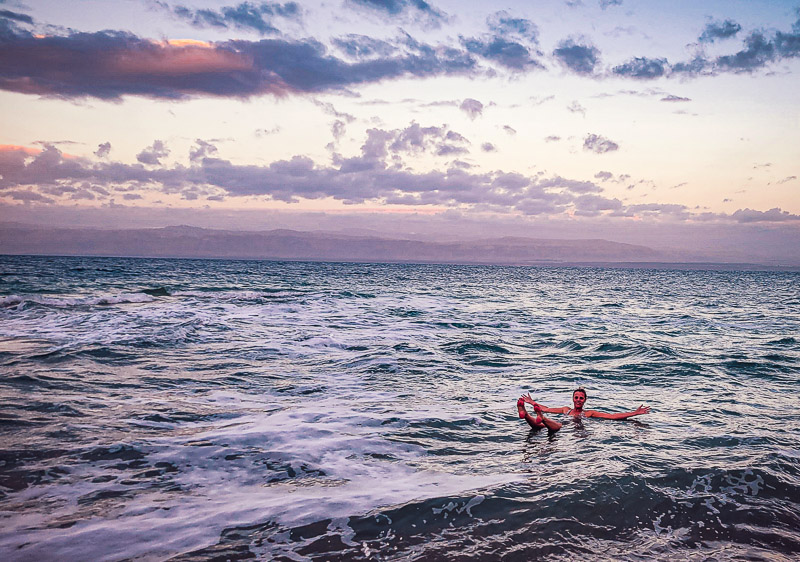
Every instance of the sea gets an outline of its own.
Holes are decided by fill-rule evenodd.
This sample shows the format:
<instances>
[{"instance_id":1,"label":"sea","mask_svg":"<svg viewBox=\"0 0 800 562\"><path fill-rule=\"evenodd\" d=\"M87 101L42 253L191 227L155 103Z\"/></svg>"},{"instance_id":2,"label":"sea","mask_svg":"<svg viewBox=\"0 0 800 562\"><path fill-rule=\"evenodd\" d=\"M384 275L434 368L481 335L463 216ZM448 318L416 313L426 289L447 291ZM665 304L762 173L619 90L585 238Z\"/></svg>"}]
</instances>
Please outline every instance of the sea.
<instances>
[{"instance_id":1,"label":"sea","mask_svg":"<svg viewBox=\"0 0 800 562\"><path fill-rule=\"evenodd\" d=\"M80 560L470 561L477 560L798 560L800 554L800 274L793 272L570 267L523 267L121 258L0 256L0 559L7 561ZM516 399L525 392L547 407L570 406L572 389L585 387L588 409L621 413L648 404L651 413L622 421L550 415L564 425L558 433L532 430L517 414Z\"/></svg>"}]
</instances>

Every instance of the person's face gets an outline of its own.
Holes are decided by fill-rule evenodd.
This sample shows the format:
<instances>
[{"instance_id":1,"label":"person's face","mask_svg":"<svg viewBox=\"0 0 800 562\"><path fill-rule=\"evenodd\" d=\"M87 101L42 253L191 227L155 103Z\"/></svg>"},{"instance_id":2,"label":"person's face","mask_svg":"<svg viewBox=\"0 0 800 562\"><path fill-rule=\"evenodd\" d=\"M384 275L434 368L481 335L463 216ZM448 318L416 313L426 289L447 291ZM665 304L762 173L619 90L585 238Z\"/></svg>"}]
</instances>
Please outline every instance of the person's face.
<instances>
[{"instance_id":1,"label":"person's face","mask_svg":"<svg viewBox=\"0 0 800 562\"><path fill-rule=\"evenodd\" d=\"M575 392L573 395L573 401L575 409L582 409L586 400L586 395L581 392Z\"/></svg>"}]
</instances>

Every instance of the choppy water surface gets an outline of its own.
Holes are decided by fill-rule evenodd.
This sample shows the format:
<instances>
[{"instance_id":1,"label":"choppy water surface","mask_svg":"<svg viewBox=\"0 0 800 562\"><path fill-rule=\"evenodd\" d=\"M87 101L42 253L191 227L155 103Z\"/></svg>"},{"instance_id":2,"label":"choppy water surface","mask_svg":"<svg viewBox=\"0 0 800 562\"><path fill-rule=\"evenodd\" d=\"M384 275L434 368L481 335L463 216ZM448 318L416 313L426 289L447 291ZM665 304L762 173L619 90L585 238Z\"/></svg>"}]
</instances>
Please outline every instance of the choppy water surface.
<instances>
[{"instance_id":1,"label":"choppy water surface","mask_svg":"<svg viewBox=\"0 0 800 562\"><path fill-rule=\"evenodd\" d=\"M0 257L0 558L7 560L232 559L252 557L277 560L462 560L596 557L626 559L791 559L800 555L800 415L797 410L800 357L800 275L788 273L291 263L236 261ZM624 422L559 418L565 427L555 436L534 432L516 416L515 399L526 390L547 406L569 405L571 390L581 384L589 390L588 408L617 412L649 403L653 413Z\"/></svg>"}]
</instances>

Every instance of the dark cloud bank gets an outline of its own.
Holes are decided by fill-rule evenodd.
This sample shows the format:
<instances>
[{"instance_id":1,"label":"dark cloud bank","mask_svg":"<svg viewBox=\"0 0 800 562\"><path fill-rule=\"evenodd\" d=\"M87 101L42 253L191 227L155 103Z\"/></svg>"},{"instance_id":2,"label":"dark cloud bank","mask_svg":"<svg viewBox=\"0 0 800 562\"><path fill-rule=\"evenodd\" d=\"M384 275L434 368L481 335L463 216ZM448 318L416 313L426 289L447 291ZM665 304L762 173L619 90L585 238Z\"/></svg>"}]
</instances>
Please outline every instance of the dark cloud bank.
<instances>
[{"instance_id":1,"label":"dark cloud bank","mask_svg":"<svg viewBox=\"0 0 800 562\"><path fill-rule=\"evenodd\" d=\"M332 39L336 52L315 39L293 40L282 38L273 19L298 20L302 13L296 2L267 3L244 3L214 11L161 4L177 16L196 26L249 29L269 37L256 41L234 40L205 44L190 42L151 41L123 31L70 32L60 35L38 35L24 28L34 23L29 15L0 9L0 89L29 94L70 98L91 97L114 100L126 95L173 99L197 96L248 97L342 91L365 84L404 77L422 78L452 75L479 76L495 68L511 73L545 70L545 57L539 48L538 29L531 21L499 12L487 20L487 33L478 37L460 37L456 45L433 45L417 41L406 33L388 41L355 34ZM671 63L664 57L634 57L605 69L601 67L602 52L586 38L570 38L559 42L551 57L571 73L598 78L613 76L638 80L650 80L665 77L690 77L728 72L752 72L776 62L800 57L800 19L792 25L792 31L750 31L738 52L713 58L699 55L689 60ZM424 1L378 0L350 0L352 4L386 15L414 12L442 21L445 16ZM730 20L708 23L698 38L699 44L732 39L742 34L740 25Z\"/></svg>"},{"instance_id":2,"label":"dark cloud bank","mask_svg":"<svg viewBox=\"0 0 800 562\"><path fill-rule=\"evenodd\" d=\"M405 77L423 78L447 75L481 75L493 66L514 72L544 67L537 59L540 54L532 48L536 35L535 26L526 20L498 16L489 23L491 32L481 37L460 38L458 46L432 45L418 41L405 33L390 41L354 34L333 39L331 43L341 55L314 39L294 40L278 37L265 38L258 41L234 40L212 43L148 40L123 31L71 32L61 35L38 35L19 27L16 20L24 20L23 15L7 15L0 23L0 89L29 94L69 98L91 97L114 100L126 95L137 95L155 98L178 99L195 96L249 97L268 94L278 96L346 90L364 84ZM196 26L249 28L265 35L280 35L264 17L268 16L296 19L300 16L296 3L283 4L244 4L219 10L194 10L181 6L161 5ZM426 2L380 2L363 0L355 3L390 14L411 9L431 15L438 13Z\"/></svg>"},{"instance_id":3,"label":"dark cloud bank","mask_svg":"<svg viewBox=\"0 0 800 562\"><path fill-rule=\"evenodd\" d=\"M292 94L342 90L362 84L407 76L424 77L465 74L477 71L477 60L466 51L409 42L389 55L350 63L329 53L325 46L313 40L295 41L281 39L239 40L205 45L155 42L122 32L75 33L64 36L37 37L29 33L7 33L0 35L0 88L10 91L56 97L93 97L113 100L125 95L138 95L156 98L176 99L199 95L245 97L268 94L283 96Z\"/></svg>"}]
</instances>

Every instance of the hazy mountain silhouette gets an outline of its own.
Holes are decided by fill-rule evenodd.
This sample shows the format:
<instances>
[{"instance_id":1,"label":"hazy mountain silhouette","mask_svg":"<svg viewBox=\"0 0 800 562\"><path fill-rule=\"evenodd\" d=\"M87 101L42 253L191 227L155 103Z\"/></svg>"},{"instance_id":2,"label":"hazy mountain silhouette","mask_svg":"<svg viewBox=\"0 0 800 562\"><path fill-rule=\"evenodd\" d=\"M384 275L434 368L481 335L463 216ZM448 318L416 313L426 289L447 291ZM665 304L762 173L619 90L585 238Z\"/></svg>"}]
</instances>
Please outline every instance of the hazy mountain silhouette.
<instances>
[{"instance_id":1,"label":"hazy mountain silhouette","mask_svg":"<svg viewBox=\"0 0 800 562\"><path fill-rule=\"evenodd\" d=\"M702 256L674 255L643 246L598 239L543 239L516 237L455 241L438 241L414 239L387 238L376 235L358 235L319 231L306 232L283 229L257 232L217 230L186 226L146 229L108 230L81 228L49 228L11 223L0 225L0 253L9 254L163 257L230 258L378 262L421 262L477 264L534 264L709 261L718 261Z\"/></svg>"}]
</instances>

